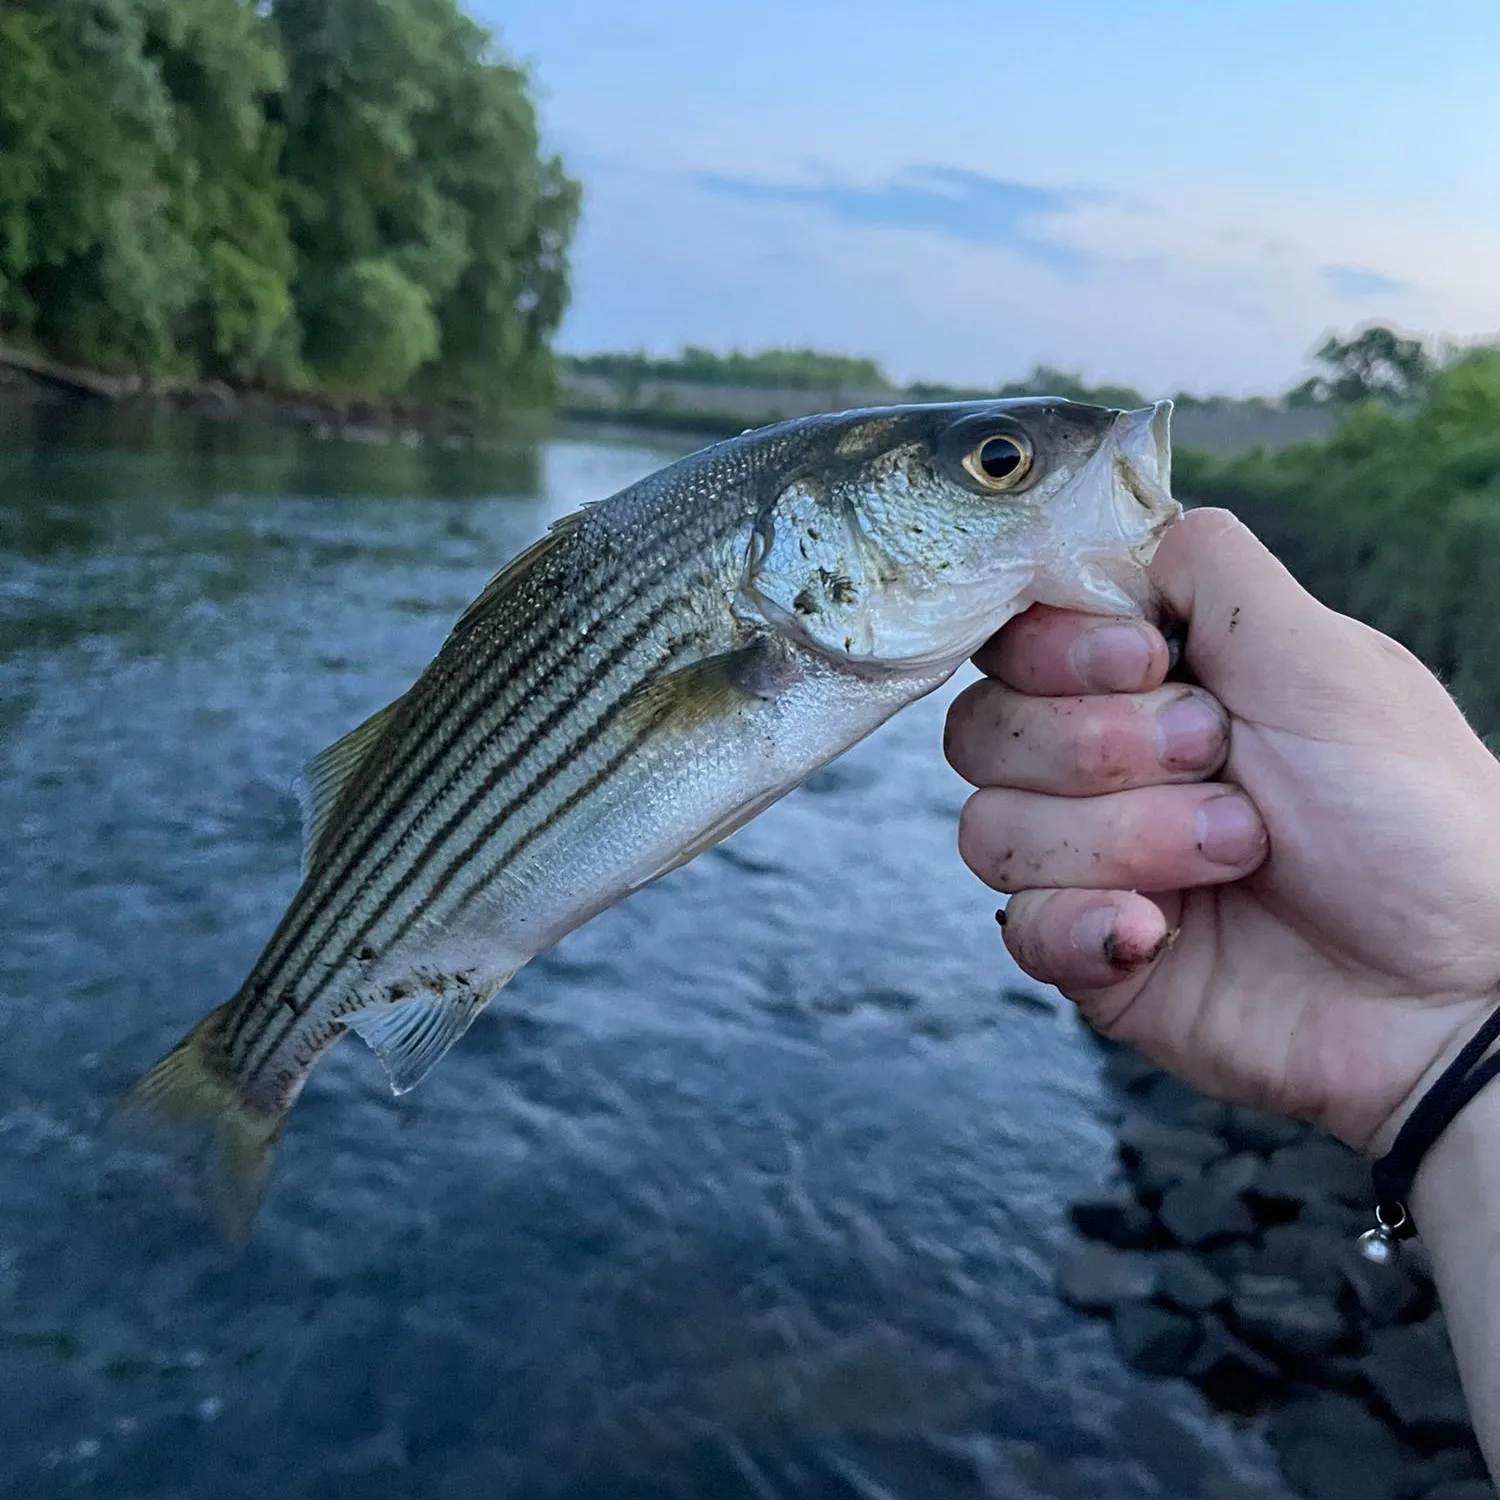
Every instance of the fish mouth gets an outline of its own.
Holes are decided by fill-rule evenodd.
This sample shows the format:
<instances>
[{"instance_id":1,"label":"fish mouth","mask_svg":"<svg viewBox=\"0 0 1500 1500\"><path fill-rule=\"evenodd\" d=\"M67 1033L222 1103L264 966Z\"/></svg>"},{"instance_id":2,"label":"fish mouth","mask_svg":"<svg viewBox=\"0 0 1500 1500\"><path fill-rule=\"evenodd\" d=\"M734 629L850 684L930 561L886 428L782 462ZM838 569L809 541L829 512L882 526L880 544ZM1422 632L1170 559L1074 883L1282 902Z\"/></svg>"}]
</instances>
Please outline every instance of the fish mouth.
<instances>
[{"instance_id":1,"label":"fish mouth","mask_svg":"<svg viewBox=\"0 0 1500 1500\"><path fill-rule=\"evenodd\" d=\"M1182 508L1170 493L1170 400L1144 408L1118 412L1094 455L1062 497L1065 503L1054 512L1053 522L1059 533L1058 554L1073 559L1070 568L1050 571L1031 592L1034 600L1095 613L1147 614L1155 596L1147 571L1164 531L1182 515ZM1069 540L1069 530L1090 539L1080 547Z\"/></svg>"},{"instance_id":2,"label":"fish mouth","mask_svg":"<svg viewBox=\"0 0 1500 1500\"><path fill-rule=\"evenodd\" d=\"M1164 530L1182 515L1182 507L1170 494L1171 472L1170 421L1174 403L1163 399L1146 408L1120 412L1111 431L1117 512L1124 533L1144 533L1130 549L1131 556L1143 565L1149 563Z\"/></svg>"},{"instance_id":3,"label":"fish mouth","mask_svg":"<svg viewBox=\"0 0 1500 1500\"><path fill-rule=\"evenodd\" d=\"M1128 489L1148 512L1176 505L1170 496L1171 466L1170 422L1173 406L1170 400L1161 400L1149 407L1119 412L1111 431L1116 464Z\"/></svg>"}]
</instances>

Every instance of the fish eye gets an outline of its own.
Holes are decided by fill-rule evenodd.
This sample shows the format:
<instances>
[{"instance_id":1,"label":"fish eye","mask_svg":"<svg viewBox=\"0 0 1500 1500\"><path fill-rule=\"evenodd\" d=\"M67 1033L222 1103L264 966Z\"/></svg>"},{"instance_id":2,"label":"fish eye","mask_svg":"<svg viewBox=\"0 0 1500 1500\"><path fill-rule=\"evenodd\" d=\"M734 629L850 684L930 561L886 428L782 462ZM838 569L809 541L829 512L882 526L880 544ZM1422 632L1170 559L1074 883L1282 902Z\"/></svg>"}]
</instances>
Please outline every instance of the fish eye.
<instances>
[{"instance_id":1,"label":"fish eye","mask_svg":"<svg viewBox=\"0 0 1500 1500\"><path fill-rule=\"evenodd\" d=\"M1010 490L1022 482L1032 467L1032 452L1029 443L1021 435L997 434L985 438L968 452L963 461L965 470L986 489L996 491Z\"/></svg>"}]
</instances>

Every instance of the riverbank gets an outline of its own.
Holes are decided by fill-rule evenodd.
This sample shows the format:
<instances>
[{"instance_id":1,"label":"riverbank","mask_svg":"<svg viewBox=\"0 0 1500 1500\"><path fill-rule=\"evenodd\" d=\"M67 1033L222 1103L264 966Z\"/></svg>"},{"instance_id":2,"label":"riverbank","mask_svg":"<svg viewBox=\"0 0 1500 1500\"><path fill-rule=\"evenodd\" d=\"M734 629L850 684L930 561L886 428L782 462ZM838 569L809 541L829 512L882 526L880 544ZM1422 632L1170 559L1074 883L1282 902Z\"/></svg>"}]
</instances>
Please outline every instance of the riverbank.
<instances>
[{"instance_id":1,"label":"riverbank","mask_svg":"<svg viewBox=\"0 0 1500 1500\"><path fill-rule=\"evenodd\" d=\"M1145 1375L1191 1381L1216 1408L1260 1422L1292 1488L1312 1500L1481 1500L1494 1494L1475 1443L1429 1270L1416 1243L1391 1265L1374 1265L1358 1254L1355 1237L1372 1223L1368 1166L1355 1153L1313 1127L1208 1100L1125 1049L1107 1046L1103 1073L1115 1105L1120 1179L1116 1193L1071 1206L1079 1243L1057 1268L1058 1293L1075 1308L1109 1320L1121 1359Z\"/></svg>"},{"instance_id":2,"label":"riverbank","mask_svg":"<svg viewBox=\"0 0 1500 1500\"><path fill-rule=\"evenodd\" d=\"M28 415L54 408L93 404L146 412L156 409L187 411L215 421L280 422L302 427L321 437L376 443L433 441L459 446L475 441L502 419L476 401L425 402L403 398L367 399L234 386L218 381L163 381L139 374L119 375L61 363L30 351L0 344L0 405L8 410L11 425L22 425ZM548 413L520 410L504 415L506 423L541 423Z\"/></svg>"}]
</instances>

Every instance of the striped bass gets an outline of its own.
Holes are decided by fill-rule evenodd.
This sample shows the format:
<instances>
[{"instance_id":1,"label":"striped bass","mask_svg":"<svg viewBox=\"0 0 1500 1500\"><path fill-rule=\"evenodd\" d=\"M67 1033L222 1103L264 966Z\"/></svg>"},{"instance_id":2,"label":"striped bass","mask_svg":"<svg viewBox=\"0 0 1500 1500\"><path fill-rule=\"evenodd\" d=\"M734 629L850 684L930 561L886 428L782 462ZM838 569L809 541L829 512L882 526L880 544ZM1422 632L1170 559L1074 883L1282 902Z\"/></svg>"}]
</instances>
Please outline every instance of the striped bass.
<instances>
[{"instance_id":1,"label":"striped bass","mask_svg":"<svg viewBox=\"0 0 1500 1500\"><path fill-rule=\"evenodd\" d=\"M602 910L721 840L902 708L938 688L1006 620L1036 601L1102 613L1141 614L1148 596L1144 566L1179 507L1169 494L1169 402L1132 413L1044 398L872 409L798 419L718 443L564 519L491 579L413 687L315 759L306 771L304 880L240 991L202 1020L127 1096L126 1111L208 1131L213 1202L224 1219L247 1229L286 1116L321 1053L348 1030L376 1051L397 1094L415 1086L519 967Z\"/></svg>"}]
</instances>

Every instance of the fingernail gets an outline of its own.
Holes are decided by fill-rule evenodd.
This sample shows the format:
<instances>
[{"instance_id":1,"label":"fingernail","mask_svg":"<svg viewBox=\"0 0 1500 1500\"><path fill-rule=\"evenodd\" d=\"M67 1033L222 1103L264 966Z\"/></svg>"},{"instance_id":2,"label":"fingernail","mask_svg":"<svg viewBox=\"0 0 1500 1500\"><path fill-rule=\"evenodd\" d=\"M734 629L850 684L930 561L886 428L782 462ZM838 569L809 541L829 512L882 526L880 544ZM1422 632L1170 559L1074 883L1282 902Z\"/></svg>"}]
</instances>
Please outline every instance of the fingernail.
<instances>
[{"instance_id":1,"label":"fingernail","mask_svg":"<svg viewBox=\"0 0 1500 1500\"><path fill-rule=\"evenodd\" d=\"M1074 641L1070 653L1071 665L1086 689L1099 692L1131 692L1141 689L1151 664L1154 646L1143 627L1127 623L1107 625L1088 630Z\"/></svg>"},{"instance_id":2,"label":"fingernail","mask_svg":"<svg viewBox=\"0 0 1500 1500\"><path fill-rule=\"evenodd\" d=\"M1158 758L1163 767L1174 770L1190 770L1203 769L1217 762L1222 754L1227 725L1224 714L1213 702L1196 693L1184 693L1165 706L1157 718L1155 729Z\"/></svg>"},{"instance_id":3,"label":"fingernail","mask_svg":"<svg viewBox=\"0 0 1500 1500\"><path fill-rule=\"evenodd\" d=\"M1074 921L1070 935L1076 951L1083 955L1104 957L1113 967L1116 961L1115 944L1115 911L1111 905L1093 907L1081 913Z\"/></svg>"},{"instance_id":4,"label":"fingernail","mask_svg":"<svg viewBox=\"0 0 1500 1500\"><path fill-rule=\"evenodd\" d=\"M1264 842L1264 833L1258 814L1247 799L1237 794L1231 793L1213 799L1199 807L1196 817L1195 832L1196 849L1206 860L1226 867L1242 867L1253 863Z\"/></svg>"}]
</instances>

